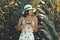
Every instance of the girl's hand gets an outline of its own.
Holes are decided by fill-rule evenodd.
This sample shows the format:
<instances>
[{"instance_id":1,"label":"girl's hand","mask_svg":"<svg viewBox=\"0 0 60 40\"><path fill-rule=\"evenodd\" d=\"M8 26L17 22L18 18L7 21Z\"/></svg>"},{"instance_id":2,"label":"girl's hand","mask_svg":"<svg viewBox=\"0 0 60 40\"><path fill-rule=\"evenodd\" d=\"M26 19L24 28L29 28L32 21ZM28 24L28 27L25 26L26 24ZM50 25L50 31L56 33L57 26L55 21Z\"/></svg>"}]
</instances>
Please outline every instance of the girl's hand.
<instances>
[{"instance_id":1,"label":"girl's hand","mask_svg":"<svg viewBox=\"0 0 60 40\"><path fill-rule=\"evenodd\" d=\"M25 28L27 24L24 24L22 25L21 26L23 30Z\"/></svg>"}]
</instances>

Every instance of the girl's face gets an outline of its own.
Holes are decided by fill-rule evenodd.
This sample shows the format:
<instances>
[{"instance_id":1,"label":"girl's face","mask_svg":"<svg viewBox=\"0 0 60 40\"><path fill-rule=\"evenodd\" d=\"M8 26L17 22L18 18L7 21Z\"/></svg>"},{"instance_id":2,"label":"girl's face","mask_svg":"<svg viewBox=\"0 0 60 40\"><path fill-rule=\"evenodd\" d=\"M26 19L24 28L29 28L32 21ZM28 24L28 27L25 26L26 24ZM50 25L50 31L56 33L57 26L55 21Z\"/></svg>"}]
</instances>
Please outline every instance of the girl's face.
<instances>
[{"instance_id":1,"label":"girl's face","mask_svg":"<svg viewBox=\"0 0 60 40\"><path fill-rule=\"evenodd\" d=\"M30 9L28 13L30 14L28 15L33 15L33 9Z\"/></svg>"}]
</instances>

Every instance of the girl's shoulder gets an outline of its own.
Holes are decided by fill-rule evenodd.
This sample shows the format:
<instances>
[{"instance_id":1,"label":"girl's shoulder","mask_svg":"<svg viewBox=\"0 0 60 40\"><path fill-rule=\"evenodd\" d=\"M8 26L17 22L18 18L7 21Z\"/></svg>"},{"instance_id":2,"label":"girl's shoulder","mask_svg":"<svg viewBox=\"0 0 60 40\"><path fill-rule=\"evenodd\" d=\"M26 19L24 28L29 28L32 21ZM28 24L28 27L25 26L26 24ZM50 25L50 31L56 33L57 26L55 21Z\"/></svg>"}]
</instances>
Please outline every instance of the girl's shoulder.
<instances>
[{"instance_id":1,"label":"girl's shoulder","mask_svg":"<svg viewBox=\"0 0 60 40\"><path fill-rule=\"evenodd\" d=\"M24 18L22 15L19 19L19 20L23 20Z\"/></svg>"},{"instance_id":2,"label":"girl's shoulder","mask_svg":"<svg viewBox=\"0 0 60 40\"><path fill-rule=\"evenodd\" d=\"M33 19L37 19L37 17L35 16L33 16Z\"/></svg>"},{"instance_id":3,"label":"girl's shoulder","mask_svg":"<svg viewBox=\"0 0 60 40\"><path fill-rule=\"evenodd\" d=\"M25 17L21 16L20 19L23 19Z\"/></svg>"}]
</instances>

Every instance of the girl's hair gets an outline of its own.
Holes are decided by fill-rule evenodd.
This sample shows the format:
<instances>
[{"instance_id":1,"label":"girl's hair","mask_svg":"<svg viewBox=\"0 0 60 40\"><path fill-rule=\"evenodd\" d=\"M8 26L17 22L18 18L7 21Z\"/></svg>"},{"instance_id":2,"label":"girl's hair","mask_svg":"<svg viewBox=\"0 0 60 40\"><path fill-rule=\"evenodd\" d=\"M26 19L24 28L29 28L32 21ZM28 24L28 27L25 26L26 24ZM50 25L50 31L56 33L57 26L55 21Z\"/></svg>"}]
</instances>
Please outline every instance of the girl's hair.
<instances>
[{"instance_id":1,"label":"girl's hair","mask_svg":"<svg viewBox=\"0 0 60 40\"><path fill-rule=\"evenodd\" d=\"M29 10L27 10L25 11L23 16L26 17L29 13L28 14Z\"/></svg>"},{"instance_id":2,"label":"girl's hair","mask_svg":"<svg viewBox=\"0 0 60 40\"><path fill-rule=\"evenodd\" d=\"M29 10L26 10L23 15L23 17L27 17L25 16L29 15ZM34 12L33 15L30 16L34 16Z\"/></svg>"}]
</instances>

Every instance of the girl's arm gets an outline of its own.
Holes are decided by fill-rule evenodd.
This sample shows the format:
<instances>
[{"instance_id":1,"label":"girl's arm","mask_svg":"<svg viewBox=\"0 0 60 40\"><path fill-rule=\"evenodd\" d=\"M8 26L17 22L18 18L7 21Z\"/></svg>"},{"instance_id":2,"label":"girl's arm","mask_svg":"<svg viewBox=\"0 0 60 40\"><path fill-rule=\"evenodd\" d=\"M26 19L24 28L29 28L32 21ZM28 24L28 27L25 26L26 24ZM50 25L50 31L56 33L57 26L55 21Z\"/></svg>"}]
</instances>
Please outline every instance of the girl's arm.
<instances>
[{"instance_id":1,"label":"girl's arm","mask_svg":"<svg viewBox=\"0 0 60 40\"><path fill-rule=\"evenodd\" d=\"M22 29L21 23L22 21L22 17L20 17L18 22L16 30L19 31Z\"/></svg>"},{"instance_id":2,"label":"girl's arm","mask_svg":"<svg viewBox=\"0 0 60 40\"><path fill-rule=\"evenodd\" d=\"M36 32L38 31L38 21L37 17L34 17L34 28L33 26L34 32Z\"/></svg>"}]
</instances>

